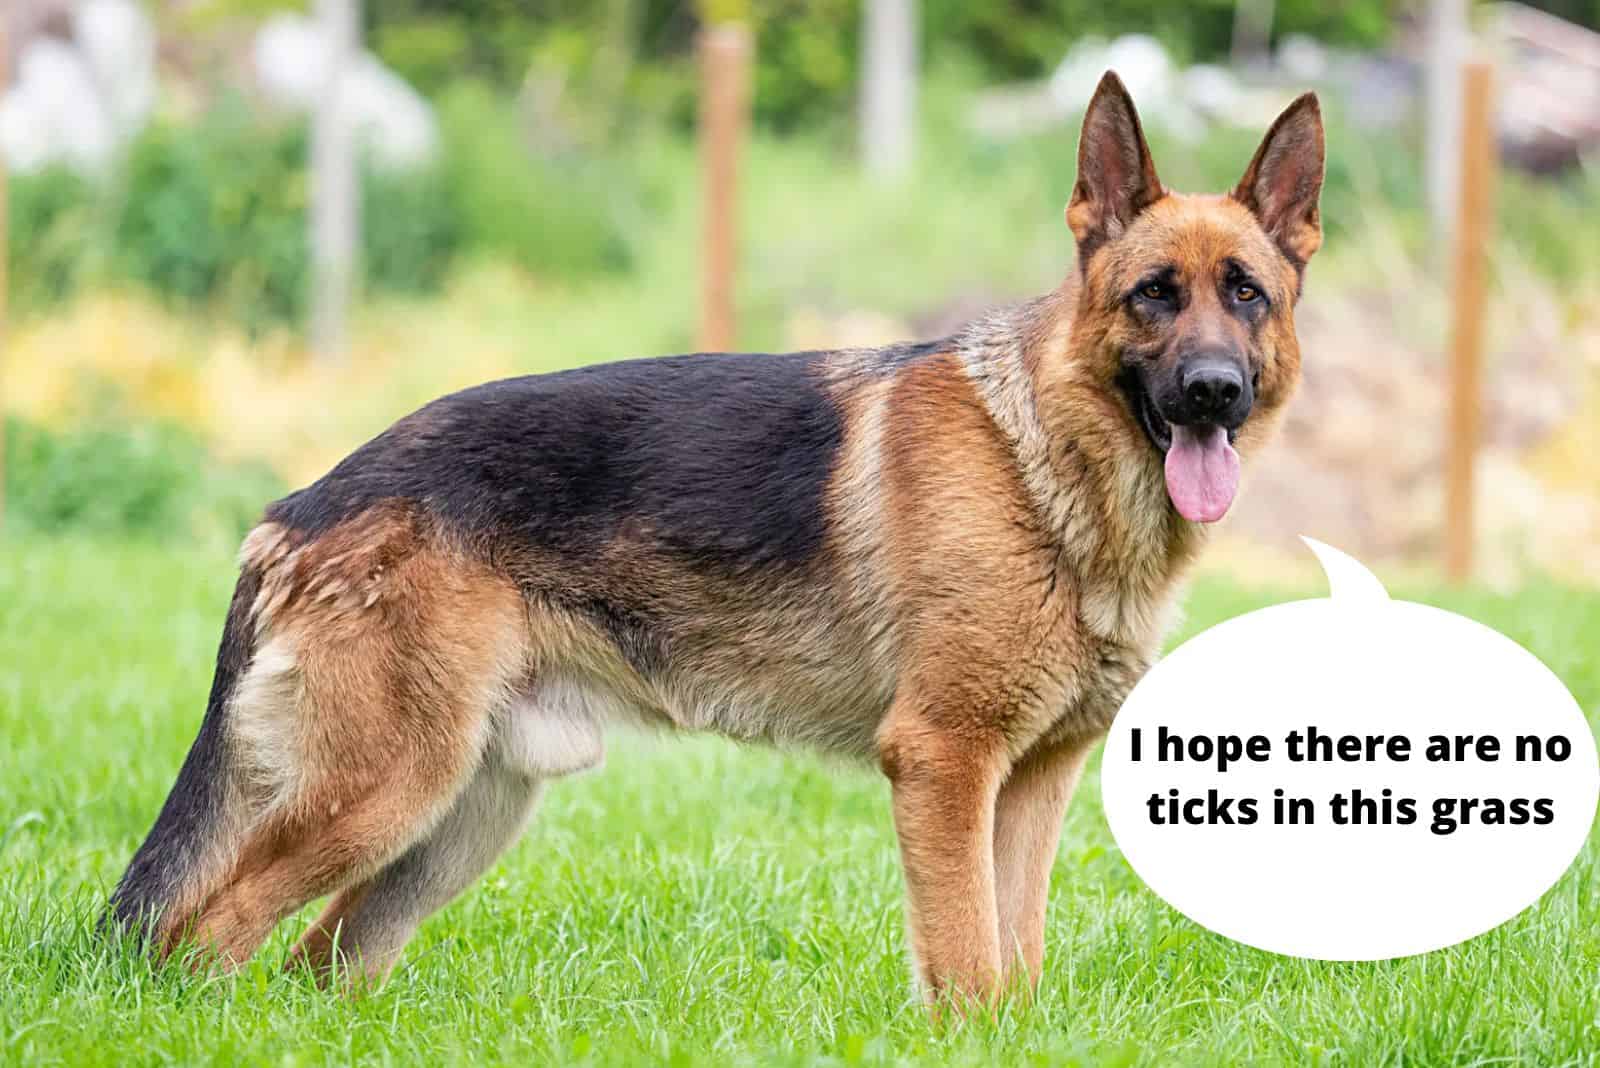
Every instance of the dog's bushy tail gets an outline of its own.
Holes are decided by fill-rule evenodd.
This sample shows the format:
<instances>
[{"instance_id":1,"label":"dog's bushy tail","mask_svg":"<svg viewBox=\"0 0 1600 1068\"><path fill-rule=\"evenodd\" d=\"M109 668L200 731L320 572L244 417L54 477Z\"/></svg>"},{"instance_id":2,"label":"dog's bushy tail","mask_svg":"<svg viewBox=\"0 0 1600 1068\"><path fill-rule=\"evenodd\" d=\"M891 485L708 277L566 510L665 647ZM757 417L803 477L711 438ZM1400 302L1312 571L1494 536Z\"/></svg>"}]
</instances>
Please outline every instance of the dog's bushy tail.
<instances>
[{"instance_id":1,"label":"dog's bushy tail","mask_svg":"<svg viewBox=\"0 0 1600 1068\"><path fill-rule=\"evenodd\" d=\"M246 567L236 585L217 655L215 675L199 733L155 822L111 896L105 926L165 944L187 924L226 874L246 813L245 782L231 753L227 720L234 692L255 654L255 636L251 616L260 583L256 570Z\"/></svg>"}]
</instances>

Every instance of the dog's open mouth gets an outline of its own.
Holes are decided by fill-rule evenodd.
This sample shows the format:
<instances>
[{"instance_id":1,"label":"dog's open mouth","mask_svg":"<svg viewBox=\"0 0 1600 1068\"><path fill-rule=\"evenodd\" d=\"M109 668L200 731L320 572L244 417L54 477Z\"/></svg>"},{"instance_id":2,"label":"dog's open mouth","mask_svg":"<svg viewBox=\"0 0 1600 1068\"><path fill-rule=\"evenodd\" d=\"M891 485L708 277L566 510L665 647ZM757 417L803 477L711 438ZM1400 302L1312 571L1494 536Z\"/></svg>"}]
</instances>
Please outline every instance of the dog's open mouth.
<instances>
[{"instance_id":1,"label":"dog's open mouth","mask_svg":"<svg viewBox=\"0 0 1600 1068\"><path fill-rule=\"evenodd\" d=\"M1164 471L1168 496L1179 514L1192 522L1209 523L1218 521L1226 514L1237 493L1240 470L1239 458L1233 447L1236 431L1211 422L1186 425L1172 423L1163 416L1137 373L1129 371L1119 382L1137 419L1156 450L1164 455Z\"/></svg>"},{"instance_id":2,"label":"dog's open mouth","mask_svg":"<svg viewBox=\"0 0 1600 1068\"><path fill-rule=\"evenodd\" d=\"M1119 382L1137 419L1151 442L1159 452L1165 454L1172 445L1172 434L1171 425L1160 413L1137 372L1131 370L1124 373Z\"/></svg>"}]
</instances>

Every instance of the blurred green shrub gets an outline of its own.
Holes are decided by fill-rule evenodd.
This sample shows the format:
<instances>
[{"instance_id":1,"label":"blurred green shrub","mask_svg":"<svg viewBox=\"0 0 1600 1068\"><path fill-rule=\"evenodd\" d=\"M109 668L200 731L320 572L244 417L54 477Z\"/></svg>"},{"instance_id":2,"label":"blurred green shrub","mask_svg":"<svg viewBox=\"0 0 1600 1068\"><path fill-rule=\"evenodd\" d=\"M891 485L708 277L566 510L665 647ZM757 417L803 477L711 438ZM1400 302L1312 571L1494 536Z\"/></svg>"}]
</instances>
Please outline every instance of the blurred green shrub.
<instances>
[{"instance_id":1,"label":"blurred green shrub","mask_svg":"<svg viewBox=\"0 0 1600 1068\"><path fill-rule=\"evenodd\" d=\"M1600 246L1600 216L1593 208L1600 200L1600 176L1588 169L1553 182L1511 172L1504 175L1499 197L1500 207L1497 217L1503 235L1514 236L1519 253L1537 270L1557 284L1600 281L1600 261L1593 251Z\"/></svg>"},{"instance_id":2,"label":"blurred green shrub","mask_svg":"<svg viewBox=\"0 0 1600 1068\"><path fill-rule=\"evenodd\" d=\"M208 112L196 126L154 126L134 144L127 163L115 238L114 276L143 285L177 302L218 305L220 311L254 329L277 323L301 321L307 299L309 182L305 125L262 122L239 101L227 101ZM371 291L424 292L438 287L459 245L457 211L437 173L368 173L363 178L363 265Z\"/></svg>"},{"instance_id":3,"label":"blurred green shrub","mask_svg":"<svg viewBox=\"0 0 1600 1068\"><path fill-rule=\"evenodd\" d=\"M253 331L301 321L307 302L309 184L305 125L263 120L237 98L220 102L191 125L156 123L133 142L116 176L96 184L60 170L19 177L13 183L10 241L13 298L23 313L47 309L89 283L112 282L140 286L185 309L224 315ZM370 171L363 177L363 269L368 292L427 293L440 287L456 258L466 252L503 256L534 272L579 276L628 266L632 253L623 223L637 198L612 170L579 155L547 160L528 149L514 104L480 85L468 84L446 94L440 110L444 150L438 165L405 174Z\"/></svg>"},{"instance_id":4,"label":"blurred green shrub","mask_svg":"<svg viewBox=\"0 0 1600 1068\"><path fill-rule=\"evenodd\" d=\"M415 294L434 292L441 286L455 258L464 249L460 205L452 199L443 172L437 168L413 172L369 173L363 178L362 199L363 266L370 291ZM298 221L304 234L304 218Z\"/></svg>"},{"instance_id":5,"label":"blurred green shrub","mask_svg":"<svg viewBox=\"0 0 1600 1068\"><path fill-rule=\"evenodd\" d=\"M752 4L759 44L755 78L755 99L758 118L781 129L817 119L829 108L847 107L856 87L858 62L859 0L802 0L798 2L768 2Z\"/></svg>"},{"instance_id":6,"label":"blurred green shrub","mask_svg":"<svg viewBox=\"0 0 1600 1068\"><path fill-rule=\"evenodd\" d=\"M462 242L468 249L500 255L533 272L579 276L628 267L633 255L624 225L636 195L620 176L594 160L571 154L557 159L541 159L530 150L515 106L482 84L468 82L450 91L438 104L443 137L442 178L445 197L458 213Z\"/></svg>"},{"instance_id":7,"label":"blurred green shrub","mask_svg":"<svg viewBox=\"0 0 1600 1068\"><path fill-rule=\"evenodd\" d=\"M380 24L375 27L371 42L373 48L398 74L423 93L434 95L462 76L470 61L472 42L464 19L446 14L420 17Z\"/></svg>"},{"instance_id":8,"label":"blurred green shrub","mask_svg":"<svg viewBox=\"0 0 1600 1068\"><path fill-rule=\"evenodd\" d=\"M158 124L147 130L131 147L117 195L120 201L111 262L113 278L139 283L175 302L200 305L219 302L225 312L254 330L275 321L297 321L305 305L307 179L305 175L306 137L301 125L263 127L237 99L213 108L193 127Z\"/></svg>"},{"instance_id":9,"label":"blurred green shrub","mask_svg":"<svg viewBox=\"0 0 1600 1068\"><path fill-rule=\"evenodd\" d=\"M1003 0L974 4L963 0L923 0L924 37L933 56L957 54L973 57L985 76L995 78L1030 78L1049 73L1078 38L1143 33L1157 37L1181 62L1215 60L1226 56L1231 48L1236 0L1066 0ZM1276 0L1272 16L1274 37L1303 32L1336 45L1371 46L1382 42L1394 18L1391 0Z\"/></svg>"},{"instance_id":10,"label":"blurred green shrub","mask_svg":"<svg viewBox=\"0 0 1600 1068\"><path fill-rule=\"evenodd\" d=\"M662 70L688 67L701 3L659 0L370 0L365 7L376 51L390 64L430 92L462 74L486 77L503 90L520 86L533 63L571 48L548 47L552 40L607 41L618 26L628 27L633 60L629 95L643 108L658 104ZM976 70L985 81L1033 78L1049 73L1076 39L1139 32L1155 35L1183 61L1225 57L1231 45L1236 0L982 0L923 0L921 41L929 58ZM772 128L787 129L845 115L856 90L862 0L749 0L744 6L758 41L754 104L757 120ZM1393 21L1392 0L1277 0L1273 23L1274 34L1307 33L1334 44L1365 46L1382 41ZM583 77L582 63L566 72Z\"/></svg>"},{"instance_id":11,"label":"blurred green shrub","mask_svg":"<svg viewBox=\"0 0 1600 1068\"><path fill-rule=\"evenodd\" d=\"M25 314L56 304L74 292L85 264L83 251L92 244L91 237L95 221L93 191L87 182L65 169L53 169L35 175L14 177L9 184L9 253L11 297L18 312Z\"/></svg>"},{"instance_id":12,"label":"blurred green shrub","mask_svg":"<svg viewBox=\"0 0 1600 1068\"><path fill-rule=\"evenodd\" d=\"M505 88L520 83L539 38L550 28L565 25L597 26L603 23L607 4L586 0L364 0L363 12L369 45L397 72L428 93L465 78L485 78Z\"/></svg>"},{"instance_id":13,"label":"blurred green shrub","mask_svg":"<svg viewBox=\"0 0 1600 1068\"><path fill-rule=\"evenodd\" d=\"M56 431L13 418L5 423L7 475L5 487L7 522L44 535L77 532L131 536L170 536L235 539L258 519L265 504L283 493L283 485L265 466L222 463L188 432L168 424L145 424Z\"/></svg>"}]
</instances>

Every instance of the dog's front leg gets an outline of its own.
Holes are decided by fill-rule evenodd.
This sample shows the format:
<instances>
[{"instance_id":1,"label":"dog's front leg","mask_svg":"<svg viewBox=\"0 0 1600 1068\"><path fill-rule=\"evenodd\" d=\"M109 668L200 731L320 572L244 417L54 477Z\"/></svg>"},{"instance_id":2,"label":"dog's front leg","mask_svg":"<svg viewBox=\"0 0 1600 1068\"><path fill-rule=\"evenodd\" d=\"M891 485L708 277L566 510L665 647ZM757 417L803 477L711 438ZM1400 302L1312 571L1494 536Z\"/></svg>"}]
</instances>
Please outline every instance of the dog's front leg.
<instances>
[{"instance_id":1,"label":"dog's front leg","mask_svg":"<svg viewBox=\"0 0 1600 1068\"><path fill-rule=\"evenodd\" d=\"M1042 967L1048 886L1065 812L1096 738L1091 737L1064 742L1030 752L1013 769L1000 790L996 806L994 849L1000 947L1006 987L1022 986L1037 987Z\"/></svg>"},{"instance_id":2,"label":"dog's front leg","mask_svg":"<svg viewBox=\"0 0 1600 1068\"><path fill-rule=\"evenodd\" d=\"M993 854L995 800L1006 762L1002 740L987 730L957 731L920 711L901 705L892 713L879 737L882 765L892 784L894 821L899 840L906 883L909 937L917 982L930 1004L950 999L958 1005L991 1002L1000 987L1001 961L998 935Z\"/></svg>"}]
</instances>

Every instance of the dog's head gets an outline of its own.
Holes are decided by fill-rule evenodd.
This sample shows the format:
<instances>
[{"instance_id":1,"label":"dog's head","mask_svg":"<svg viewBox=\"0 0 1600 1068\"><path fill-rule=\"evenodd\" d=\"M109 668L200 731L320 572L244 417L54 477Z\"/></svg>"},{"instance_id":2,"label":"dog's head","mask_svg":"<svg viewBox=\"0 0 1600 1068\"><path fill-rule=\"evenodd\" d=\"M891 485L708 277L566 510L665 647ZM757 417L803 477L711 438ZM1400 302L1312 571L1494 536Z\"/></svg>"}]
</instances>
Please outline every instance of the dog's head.
<instances>
[{"instance_id":1,"label":"dog's head","mask_svg":"<svg viewBox=\"0 0 1600 1068\"><path fill-rule=\"evenodd\" d=\"M1324 170L1324 138L1319 105L1313 94L1302 95L1274 122L1234 190L1219 197L1167 192L1158 178L1132 101L1117 75L1107 72L1088 107L1080 140L1077 179L1066 215L1079 247L1080 283L1073 346L1098 378L1120 395L1130 441L1163 464L1170 503L1188 520L1214 523L1228 510L1238 486L1238 448L1246 451L1261 439L1299 380L1299 352L1292 318L1306 263L1322 243L1318 204Z\"/></svg>"}]
</instances>

